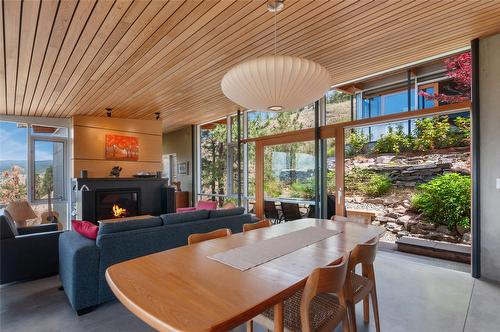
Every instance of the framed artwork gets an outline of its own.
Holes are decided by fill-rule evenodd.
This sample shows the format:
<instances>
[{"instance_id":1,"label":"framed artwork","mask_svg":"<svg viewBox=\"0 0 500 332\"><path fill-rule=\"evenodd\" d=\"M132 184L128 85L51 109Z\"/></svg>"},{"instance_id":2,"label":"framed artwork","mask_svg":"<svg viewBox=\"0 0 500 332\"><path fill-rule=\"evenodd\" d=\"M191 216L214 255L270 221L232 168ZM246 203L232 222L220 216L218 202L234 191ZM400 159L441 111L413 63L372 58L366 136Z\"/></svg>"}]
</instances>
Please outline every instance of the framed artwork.
<instances>
[{"instance_id":1,"label":"framed artwork","mask_svg":"<svg viewBox=\"0 0 500 332\"><path fill-rule=\"evenodd\" d=\"M189 175L189 163L187 160L186 162L178 163L177 164L177 174L180 175Z\"/></svg>"},{"instance_id":2,"label":"framed artwork","mask_svg":"<svg viewBox=\"0 0 500 332\"><path fill-rule=\"evenodd\" d=\"M139 153L139 143L137 137L117 135L109 134L105 134L105 158L108 160L138 161Z\"/></svg>"}]
</instances>

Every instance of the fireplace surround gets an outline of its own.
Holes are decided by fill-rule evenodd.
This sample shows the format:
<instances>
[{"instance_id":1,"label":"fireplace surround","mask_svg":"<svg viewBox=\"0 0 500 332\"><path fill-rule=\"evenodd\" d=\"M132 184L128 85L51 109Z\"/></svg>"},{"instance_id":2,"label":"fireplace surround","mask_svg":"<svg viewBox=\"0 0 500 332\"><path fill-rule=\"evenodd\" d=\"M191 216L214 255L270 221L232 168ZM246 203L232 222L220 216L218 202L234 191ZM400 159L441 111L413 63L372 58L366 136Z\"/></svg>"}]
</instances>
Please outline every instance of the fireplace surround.
<instances>
[{"instance_id":1,"label":"fireplace surround","mask_svg":"<svg viewBox=\"0 0 500 332\"><path fill-rule=\"evenodd\" d=\"M113 204L126 210L121 216L126 217L137 215L157 215L175 212L175 189L167 185L167 180L159 178L77 178L73 179L72 206L72 216L74 219L91 221L96 224L100 220L114 218L113 211Z\"/></svg>"}]
</instances>

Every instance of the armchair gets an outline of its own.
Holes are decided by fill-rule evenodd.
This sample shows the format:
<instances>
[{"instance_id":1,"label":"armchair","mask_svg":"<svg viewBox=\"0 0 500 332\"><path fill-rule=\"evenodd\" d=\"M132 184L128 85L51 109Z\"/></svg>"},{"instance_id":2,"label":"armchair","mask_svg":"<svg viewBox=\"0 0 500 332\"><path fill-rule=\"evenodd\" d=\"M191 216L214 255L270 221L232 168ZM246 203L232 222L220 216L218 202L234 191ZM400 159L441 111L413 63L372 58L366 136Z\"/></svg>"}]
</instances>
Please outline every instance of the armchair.
<instances>
[{"instance_id":1,"label":"armchair","mask_svg":"<svg viewBox=\"0 0 500 332\"><path fill-rule=\"evenodd\" d=\"M32 227L16 228L14 222L4 215L0 215L0 220L0 284L27 279L33 279L52 275L58 273L58 239L62 231L57 231L57 224L45 224Z\"/></svg>"}]
</instances>

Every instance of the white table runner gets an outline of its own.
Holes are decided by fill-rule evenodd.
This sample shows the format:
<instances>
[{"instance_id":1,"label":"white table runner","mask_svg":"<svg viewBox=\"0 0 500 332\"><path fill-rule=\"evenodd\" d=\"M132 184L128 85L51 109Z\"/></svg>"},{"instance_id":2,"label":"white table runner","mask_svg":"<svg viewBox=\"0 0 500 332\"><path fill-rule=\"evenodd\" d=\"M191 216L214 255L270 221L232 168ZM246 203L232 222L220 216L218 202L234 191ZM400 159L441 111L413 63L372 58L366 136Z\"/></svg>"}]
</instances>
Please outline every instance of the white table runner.
<instances>
[{"instance_id":1,"label":"white table runner","mask_svg":"<svg viewBox=\"0 0 500 332\"><path fill-rule=\"evenodd\" d=\"M313 227L312 226L303 229L268 239L248 245L232 249L209 256L209 258L238 269L244 271L290 253L307 246L333 236L342 232L330 230L320 227Z\"/></svg>"}]
</instances>

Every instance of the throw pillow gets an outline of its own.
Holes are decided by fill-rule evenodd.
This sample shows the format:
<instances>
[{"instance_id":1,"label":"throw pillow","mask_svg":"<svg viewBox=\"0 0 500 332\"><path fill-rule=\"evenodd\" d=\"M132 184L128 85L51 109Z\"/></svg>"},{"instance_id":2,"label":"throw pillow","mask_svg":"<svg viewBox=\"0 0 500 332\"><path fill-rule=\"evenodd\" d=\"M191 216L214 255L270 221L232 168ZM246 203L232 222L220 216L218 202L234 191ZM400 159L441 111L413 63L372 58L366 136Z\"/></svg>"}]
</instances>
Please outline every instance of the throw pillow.
<instances>
[{"instance_id":1,"label":"throw pillow","mask_svg":"<svg viewBox=\"0 0 500 332\"><path fill-rule=\"evenodd\" d=\"M99 227L90 222L86 221L72 220L72 227L75 231L83 236L93 240L96 240Z\"/></svg>"},{"instance_id":2,"label":"throw pillow","mask_svg":"<svg viewBox=\"0 0 500 332\"><path fill-rule=\"evenodd\" d=\"M200 200L197 205L196 210L215 210L217 207L217 202L215 201L208 201Z\"/></svg>"}]
</instances>

